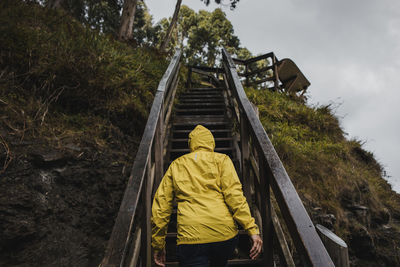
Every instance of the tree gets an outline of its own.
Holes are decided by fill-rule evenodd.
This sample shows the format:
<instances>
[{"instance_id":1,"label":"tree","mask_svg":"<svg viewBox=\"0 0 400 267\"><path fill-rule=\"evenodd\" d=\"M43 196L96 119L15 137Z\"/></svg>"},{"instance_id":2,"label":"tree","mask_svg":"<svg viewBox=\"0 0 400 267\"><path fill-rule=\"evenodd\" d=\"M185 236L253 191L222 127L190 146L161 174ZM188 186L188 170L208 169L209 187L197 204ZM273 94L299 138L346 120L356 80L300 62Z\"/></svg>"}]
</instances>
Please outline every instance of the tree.
<instances>
[{"instance_id":1,"label":"tree","mask_svg":"<svg viewBox=\"0 0 400 267\"><path fill-rule=\"evenodd\" d=\"M135 14L138 0L125 0L124 2L120 25L119 32L118 36L120 40L128 40L133 38L133 27Z\"/></svg>"},{"instance_id":2,"label":"tree","mask_svg":"<svg viewBox=\"0 0 400 267\"><path fill-rule=\"evenodd\" d=\"M160 47L160 51L164 52L166 49L170 41L172 32L177 22L178 18L179 11L181 6L182 0L177 0L177 1L174 13L171 21L169 25L168 29Z\"/></svg>"},{"instance_id":3,"label":"tree","mask_svg":"<svg viewBox=\"0 0 400 267\"><path fill-rule=\"evenodd\" d=\"M147 6L143 1L139 1L137 5L135 16L135 20L133 26L133 39L137 45L142 45L155 46L159 44L159 39L156 33L159 31L159 25L153 26L152 17L149 12Z\"/></svg>"},{"instance_id":4,"label":"tree","mask_svg":"<svg viewBox=\"0 0 400 267\"><path fill-rule=\"evenodd\" d=\"M162 42L160 47L160 51L165 52L166 49L171 39L171 35L174 28L177 22L182 0L177 0L177 1L174 13L172 19L170 23L167 31ZM232 9L234 9L239 1L240 0L230 0L230 4ZM210 1L211 0L201 0L204 1L206 5L209 5ZM223 2L220 0L216 0L214 1L218 4L220 4Z\"/></svg>"},{"instance_id":5,"label":"tree","mask_svg":"<svg viewBox=\"0 0 400 267\"><path fill-rule=\"evenodd\" d=\"M236 54L240 47L240 42L237 36L235 36L232 24L226 17L226 14L219 8L211 12L209 12L202 10L193 18L182 18L183 26L181 30L186 31L187 44L184 50L186 56L188 60L189 64L203 64L205 63L210 66L214 66L220 56L220 51L222 47L226 47L231 54ZM185 12L184 14L191 16L191 12Z\"/></svg>"},{"instance_id":6,"label":"tree","mask_svg":"<svg viewBox=\"0 0 400 267\"><path fill-rule=\"evenodd\" d=\"M227 18L225 13L221 9L217 9L212 12L202 10L197 13L183 4L180 9L180 13L178 17L177 25L174 29L166 50L172 50L175 45L179 44L183 49L184 55L188 64L199 64L213 66L218 62L220 55L220 51L223 46L227 48L229 52L235 54L241 49L238 37L234 35L233 26ZM157 25L159 30L158 35L162 37L166 36L168 20L163 18Z\"/></svg>"}]
</instances>

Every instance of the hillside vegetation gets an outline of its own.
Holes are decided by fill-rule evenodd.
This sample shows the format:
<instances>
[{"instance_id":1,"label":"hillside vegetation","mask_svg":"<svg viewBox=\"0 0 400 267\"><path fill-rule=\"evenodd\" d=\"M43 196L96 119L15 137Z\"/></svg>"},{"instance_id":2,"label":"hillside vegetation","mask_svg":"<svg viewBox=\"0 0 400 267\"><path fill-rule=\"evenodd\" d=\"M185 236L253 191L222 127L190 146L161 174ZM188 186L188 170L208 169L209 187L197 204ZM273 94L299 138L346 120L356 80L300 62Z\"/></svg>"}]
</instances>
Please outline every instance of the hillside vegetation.
<instances>
[{"instance_id":1,"label":"hillside vegetation","mask_svg":"<svg viewBox=\"0 0 400 267\"><path fill-rule=\"evenodd\" d=\"M294 99L286 95L265 90L255 90L248 87L246 91L250 100L259 107L260 119L286 169L301 197L314 223L319 223L333 230L346 241L349 247L353 266L400 266L400 195L391 190L391 186L382 177L382 167L375 159L373 154L363 149L360 140L347 140L337 118L333 114L329 106L311 107L306 105L299 99Z\"/></svg>"},{"instance_id":2,"label":"hillside vegetation","mask_svg":"<svg viewBox=\"0 0 400 267\"><path fill-rule=\"evenodd\" d=\"M168 64L165 55L160 55L153 48L140 47L136 48L116 41L111 37L92 30L76 21L64 12L46 9L36 4L28 4L21 1L0 1L0 210L0 266L22 265L27 266L96 266L101 259L117 213L127 179L158 83Z\"/></svg>"}]
</instances>

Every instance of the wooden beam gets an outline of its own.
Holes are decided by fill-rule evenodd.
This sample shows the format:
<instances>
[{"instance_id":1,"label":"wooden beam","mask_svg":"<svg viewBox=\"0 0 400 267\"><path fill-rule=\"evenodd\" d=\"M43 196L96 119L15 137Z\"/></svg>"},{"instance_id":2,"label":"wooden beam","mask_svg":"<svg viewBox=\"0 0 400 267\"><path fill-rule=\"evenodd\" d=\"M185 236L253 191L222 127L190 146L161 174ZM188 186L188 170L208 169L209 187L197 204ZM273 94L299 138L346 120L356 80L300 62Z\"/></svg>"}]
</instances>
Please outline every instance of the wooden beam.
<instances>
[{"instance_id":1,"label":"wooden beam","mask_svg":"<svg viewBox=\"0 0 400 267\"><path fill-rule=\"evenodd\" d=\"M349 263L348 248L347 244L339 237L334 233L325 227L321 225L317 224L316 227L317 231L321 238L336 267L349 267L350 265Z\"/></svg>"},{"instance_id":2,"label":"wooden beam","mask_svg":"<svg viewBox=\"0 0 400 267\"><path fill-rule=\"evenodd\" d=\"M196 69L208 72L217 73L222 73L225 71L221 68L209 67L203 66L199 66L189 65L188 67L191 69Z\"/></svg>"},{"instance_id":3,"label":"wooden beam","mask_svg":"<svg viewBox=\"0 0 400 267\"><path fill-rule=\"evenodd\" d=\"M251 203L250 182L250 177L249 158L250 152L249 147L249 143L250 141L248 131L247 122L245 118L241 117L240 129L241 151L241 176L243 185L244 193L248 203Z\"/></svg>"},{"instance_id":4,"label":"wooden beam","mask_svg":"<svg viewBox=\"0 0 400 267\"><path fill-rule=\"evenodd\" d=\"M239 76L249 77L250 76L264 72L275 68L275 66L273 65L265 67L264 67L251 72L248 72L243 74L239 74Z\"/></svg>"},{"instance_id":5,"label":"wooden beam","mask_svg":"<svg viewBox=\"0 0 400 267\"><path fill-rule=\"evenodd\" d=\"M274 229L276 243L278 244L277 248L279 256L280 256L280 265L286 267L295 267L295 265L291 254L283 231L277 215L272 205L271 210L272 214L272 218Z\"/></svg>"},{"instance_id":6,"label":"wooden beam","mask_svg":"<svg viewBox=\"0 0 400 267\"><path fill-rule=\"evenodd\" d=\"M274 266L273 253L273 241L274 237L273 232L273 227L271 209L270 186L270 180L268 176L269 175L266 169L266 165L265 158L260 154L259 163L259 173L261 184L259 189L261 193L261 210L263 234L263 240L264 266L270 267Z\"/></svg>"}]
</instances>

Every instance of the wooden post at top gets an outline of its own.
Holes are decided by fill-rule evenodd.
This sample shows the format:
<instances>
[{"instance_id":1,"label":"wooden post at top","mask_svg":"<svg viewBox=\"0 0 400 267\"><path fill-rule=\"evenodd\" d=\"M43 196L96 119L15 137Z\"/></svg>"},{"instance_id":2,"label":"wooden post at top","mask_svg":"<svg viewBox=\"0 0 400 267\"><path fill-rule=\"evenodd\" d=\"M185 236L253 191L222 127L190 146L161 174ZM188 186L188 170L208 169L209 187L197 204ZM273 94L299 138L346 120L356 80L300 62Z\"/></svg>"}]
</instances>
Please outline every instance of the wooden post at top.
<instances>
[{"instance_id":1,"label":"wooden post at top","mask_svg":"<svg viewBox=\"0 0 400 267\"><path fill-rule=\"evenodd\" d=\"M252 203L251 199L250 180L250 169L249 162L250 158L249 139L248 124L246 118L241 113L240 124L240 129L241 151L241 171L242 181L244 192L244 194L246 198L248 203L250 204Z\"/></svg>"},{"instance_id":2,"label":"wooden post at top","mask_svg":"<svg viewBox=\"0 0 400 267\"><path fill-rule=\"evenodd\" d=\"M270 190L270 183L266 167L267 163L261 153L259 157L259 174L261 186L260 191L261 189L261 208L263 235L263 245L264 261L263 265L267 267L274 267L273 252L273 227L271 207Z\"/></svg>"},{"instance_id":3,"label":"wooden post at top","mask_svg":"<svg viewBox=\"0 0 400 267\"><path fill-rule=\"evenodd\" d=\"M144 205L144 215L141 219L142 221L142 225L143 233L142 231L141 257L142 267L151 267L151 198L152 190L151 192L152 174L152 165L151 156L150 156L147 163L146 170L146 174L145 181L142 193L142 198Z\"/></svg>"},{"instance_id":4,"label":"wooden post at top","mask_svg":"<svg viewBox=\"0 0 400 267\"><path fill-rule=\"evenodd\" d=\"M317 231L331 258L336 267L350 267L349 263L348 248L346 243L339 237L331 231L325 227L321 225L317 224L316 227Z\"/></svg>"},{"instance_id":5,"label":"wooden post at top","mask_svg":"<svg viewBox=\"0 0 400 267\"><path fill-rule=\"evenodd\" d=\"M277 60L274 54L272 56L272 61L274 62L272 62L274 70L273 73L274 71L274 84L275 90L276 92L279 88L279 79L278 68L277 64L278 64Z\"/></svg>"},{"instance_id":6,"label":"wooden post at top","mask_svg":"<svg viewBox=\"0 0 400 267\"><path fill-rule=\"evenodd\" d=\"M164 173L164 163L163 159L164 141L164 132L163 134L164 126L164 116L161 115L158 120L154 141L154 150L155 172L154 183L152 186L152 199L160 183ZM161 110L161 114L164 114L164 104L162 104Z\"/></svg>"},{"instance_id":7,"label":"wooden post at top","mask_svg":"<svg viewBox=\"0 0 400 267\"><path fill-rule=\"evenodd\" d=\"M245 78L246 76L245 80L246 78L245 82L246 86L249 86L249 78L247 74L248 74L248 64L246 64L245 67Z\"/></svg>"}]
</instances>

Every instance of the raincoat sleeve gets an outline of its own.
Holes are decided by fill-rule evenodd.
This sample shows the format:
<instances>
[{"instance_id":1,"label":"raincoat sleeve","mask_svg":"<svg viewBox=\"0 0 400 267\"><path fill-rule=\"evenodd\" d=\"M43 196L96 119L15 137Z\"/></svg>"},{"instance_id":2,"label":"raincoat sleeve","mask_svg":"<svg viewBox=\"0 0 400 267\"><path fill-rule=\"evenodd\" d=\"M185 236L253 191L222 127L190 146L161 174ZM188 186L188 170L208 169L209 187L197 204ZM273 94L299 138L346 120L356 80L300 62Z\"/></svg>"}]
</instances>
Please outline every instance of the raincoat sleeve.
<instances>
[{"instance_id":1,"label":"raincoat sleeve","mask_svg":"<svg viewBox=\"0 0 400 267\"><path fill-rule=\"evenodd\" d=\"M167 229L170 218L172 212L173 204L173 192L172 175L171 166L170 166L163 178L157 190L153 201L152 210L152 246L155 251L159 251L165 248L165 238L167 233Z\"/></svg>"},{"instance_id":2,"label":"raincoat sleeve","mask_svg":"<svg viewBox=\"0 0 400 267\"><path fill-rule=\"evenodd\" d=\"M241 184L233 164L230 158L227 155L222 162L221 171L221 187L224 197L226 203L233 214L233 218L247 231L248 235L259 234L259 230L256 224L254 219L251 215L249 207L245 197L244 197Z\"/></svg>"}]
</instances>

